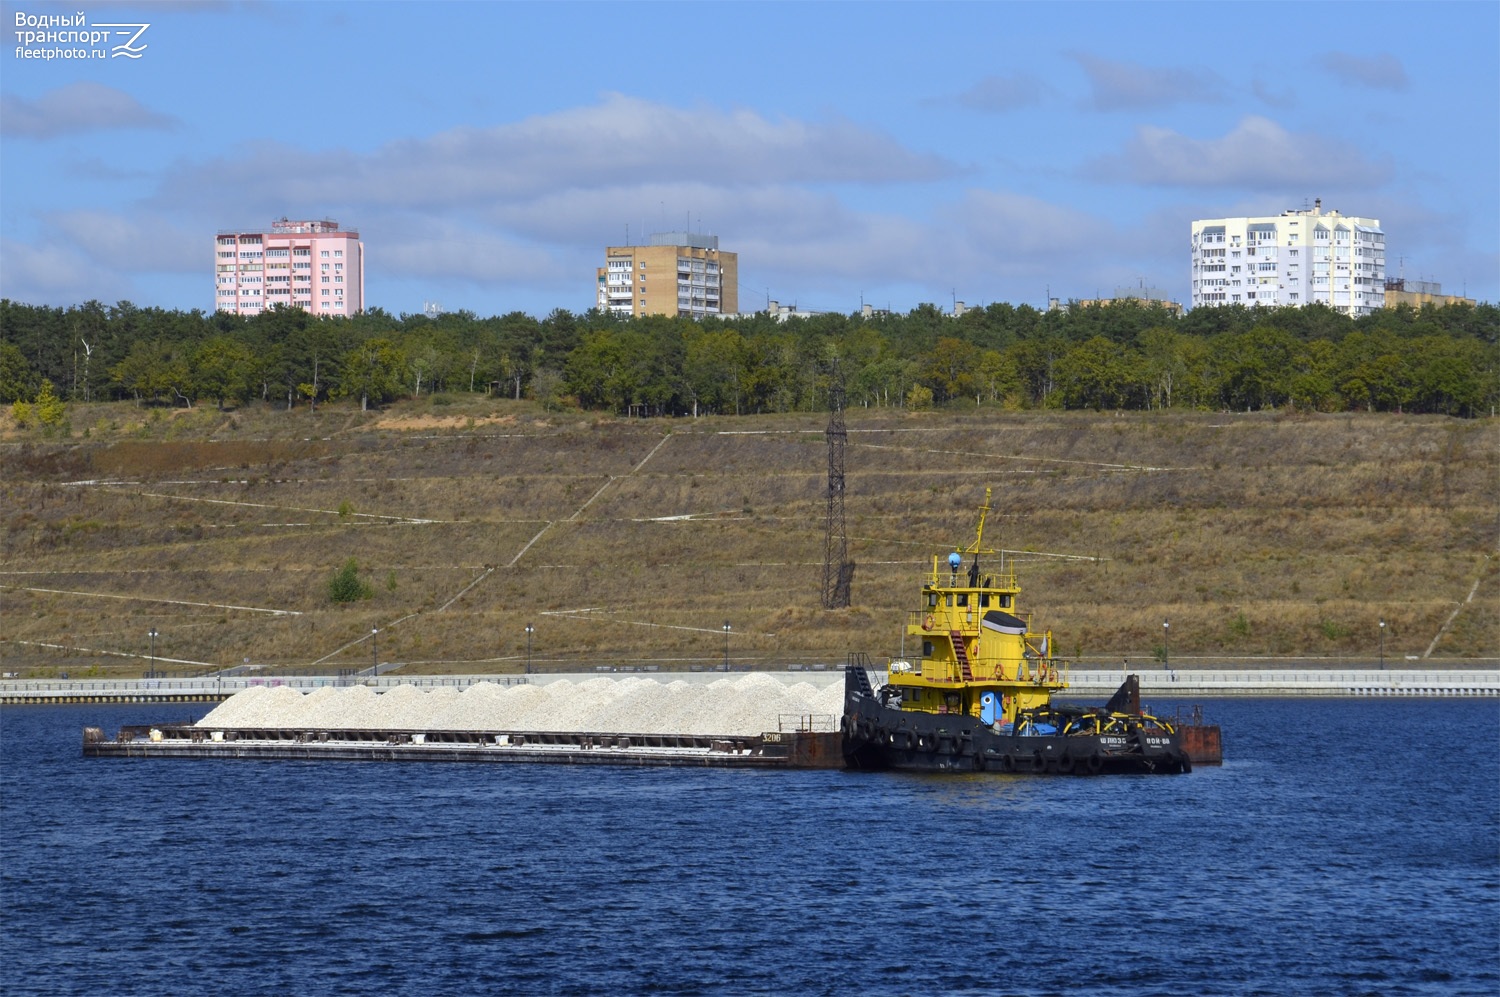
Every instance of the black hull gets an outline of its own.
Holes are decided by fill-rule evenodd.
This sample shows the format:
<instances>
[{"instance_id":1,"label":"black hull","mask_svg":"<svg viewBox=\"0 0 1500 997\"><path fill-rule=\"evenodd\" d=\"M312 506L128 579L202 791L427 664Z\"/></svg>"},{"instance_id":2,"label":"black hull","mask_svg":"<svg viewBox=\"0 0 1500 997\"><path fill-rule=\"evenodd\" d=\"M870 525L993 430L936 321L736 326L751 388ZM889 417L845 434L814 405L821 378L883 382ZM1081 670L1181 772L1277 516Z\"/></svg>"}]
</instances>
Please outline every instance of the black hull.
<instances>
[{"instance_id":1,"label":"black hull","mask_svg":"<svg viewBox=\"0 0 1500 997\"><path fill-rule=\"evenodd\" d=\"M1018 735L997 732L972 716L904 711L884 706L875 695L862 669L851 669L847 675L843 730L843 750L846 766L853 769L1079 775L1106 774L1173 774L1191 771L1192 764L1177 735L1160 730L1136 731L1126 735Z\"/></svg>"}]
</instances>

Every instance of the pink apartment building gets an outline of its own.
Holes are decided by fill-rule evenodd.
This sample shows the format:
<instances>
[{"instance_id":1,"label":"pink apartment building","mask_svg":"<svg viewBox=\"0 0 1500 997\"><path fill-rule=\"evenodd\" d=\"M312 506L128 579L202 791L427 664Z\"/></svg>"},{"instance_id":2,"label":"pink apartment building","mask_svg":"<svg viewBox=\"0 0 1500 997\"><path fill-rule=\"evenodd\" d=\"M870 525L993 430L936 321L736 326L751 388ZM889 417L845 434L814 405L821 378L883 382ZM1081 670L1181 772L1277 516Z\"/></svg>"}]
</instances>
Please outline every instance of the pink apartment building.
<instances>
[{"instance_id":1,"label":"pink apartment building","mask_svg":"<svg viewBox=\"0 0 1500 997\"><path fill-rule=\"evenodd\" d=\"M301 308L311 314L351 316L364 309L363 247L358 232L342 230L335 220L294 221L283 218L273 223L269 232L219 231L216 241L216 310L253 316L275 305Z\"/></svg>"}]
</instances>

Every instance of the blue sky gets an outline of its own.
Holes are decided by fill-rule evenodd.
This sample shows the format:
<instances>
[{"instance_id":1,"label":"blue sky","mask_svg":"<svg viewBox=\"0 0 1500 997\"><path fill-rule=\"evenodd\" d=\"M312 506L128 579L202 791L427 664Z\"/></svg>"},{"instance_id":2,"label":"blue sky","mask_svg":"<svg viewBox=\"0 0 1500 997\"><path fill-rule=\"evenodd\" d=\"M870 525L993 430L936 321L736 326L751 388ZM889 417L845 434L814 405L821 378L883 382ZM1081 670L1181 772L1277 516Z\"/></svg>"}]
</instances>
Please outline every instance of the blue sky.
<instances>
[{"instance_id":1,"label":"blue sky","mask_svg":"<svg viewBox=\"0 0 1500 997\"><path fill-rule=\"evenodd\" d=\"M605 245L690 225L740 254L740 309L764 308L767 297L817 310L1015 302L1094 296L1145 283L1187 300L1191 219L1277 212L1312 204L1382 220L1390 270L1500 302L1500 3L920 3L71 3L1 3L6 44L0 48L0 297L63 306L91 299L207 311L214 301L212 238L220 228L259 228L280 217L331 217L360 232L366 247L366 303L397 313L420 311L427 300L484 314L588 309ZM79 14L95 24L148 23L137 58L18 58L30 18Z\"/></svg>"}]
</instances>

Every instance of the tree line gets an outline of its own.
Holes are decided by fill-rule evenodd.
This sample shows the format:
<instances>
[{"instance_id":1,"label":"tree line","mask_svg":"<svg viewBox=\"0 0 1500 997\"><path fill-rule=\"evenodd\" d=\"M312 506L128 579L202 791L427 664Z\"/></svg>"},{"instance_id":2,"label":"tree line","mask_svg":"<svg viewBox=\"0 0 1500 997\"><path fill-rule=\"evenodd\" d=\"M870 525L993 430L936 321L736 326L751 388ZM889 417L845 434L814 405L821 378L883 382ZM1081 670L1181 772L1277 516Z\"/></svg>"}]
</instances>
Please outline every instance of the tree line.
<instances>
[{"instance_id":1,"label":"tree line","mask_svg":"<svg viewBox=\"0 0 1500 997\"><path fill-rule=\"evenodd\" d=\"M578 314L559 309L540 319L520 312L485 318L466 312L392 315L378 308L350 317L316 317L297 309L276 308L252 317L91 302L66 308L0 301L0 402L33 403L47 389L65 401L133 400L156 405L268 403L292 407L348 398L365 406L441 392L491 393L558 406L643 415L736 414L823 410L834 382L842 384L847 405L920 407L995 404L1024 408L1259 410L1286 407L1319 411L1398 411L1472 417L1492 413L1500 402L1500 309L1493 305L1399 306L1353 320L1322 305L1268 309L1197 308L1179 317L1159 304L1130 300L1050 311L998 303L953 317L926 303L905 314L722 318L624 317L594 310Z\"/></svg>"}]
</instances>

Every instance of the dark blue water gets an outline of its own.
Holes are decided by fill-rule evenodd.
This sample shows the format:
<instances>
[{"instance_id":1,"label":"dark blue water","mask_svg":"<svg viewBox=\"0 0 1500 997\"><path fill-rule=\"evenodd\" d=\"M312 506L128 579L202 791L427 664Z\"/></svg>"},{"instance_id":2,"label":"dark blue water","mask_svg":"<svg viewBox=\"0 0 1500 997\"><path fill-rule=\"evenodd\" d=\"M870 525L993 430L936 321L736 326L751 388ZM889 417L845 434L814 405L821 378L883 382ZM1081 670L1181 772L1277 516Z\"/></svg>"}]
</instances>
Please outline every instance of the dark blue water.
<instances>
[{"instance_id":1,"label":"dark blue water","mask_svg":"<svg viewBox=\"0 0 1500 997\"><path fill-rule=\"evenodd\" d=\"M1 990L6 994L1183 994L1500 994L1500 705L1488 700L1220 701L1209 712L1225 729L1227 764L1180 777L1058 778L477 765L83 760L80 728L196 716L203 708L119 707L10 708L0 712Z\"/></svg>"}]
</instances>

